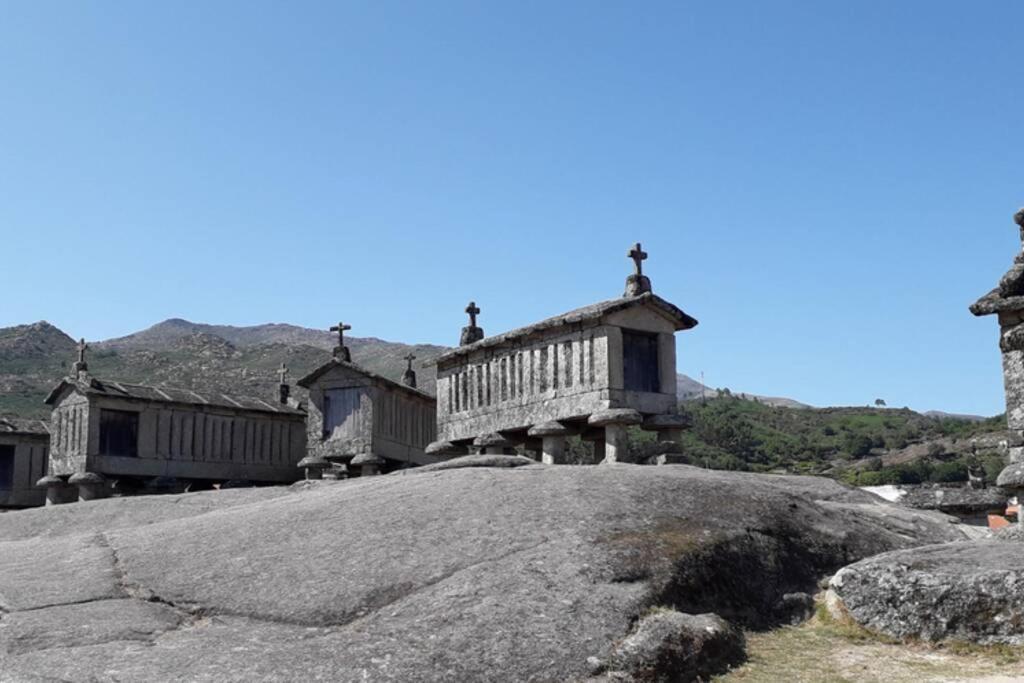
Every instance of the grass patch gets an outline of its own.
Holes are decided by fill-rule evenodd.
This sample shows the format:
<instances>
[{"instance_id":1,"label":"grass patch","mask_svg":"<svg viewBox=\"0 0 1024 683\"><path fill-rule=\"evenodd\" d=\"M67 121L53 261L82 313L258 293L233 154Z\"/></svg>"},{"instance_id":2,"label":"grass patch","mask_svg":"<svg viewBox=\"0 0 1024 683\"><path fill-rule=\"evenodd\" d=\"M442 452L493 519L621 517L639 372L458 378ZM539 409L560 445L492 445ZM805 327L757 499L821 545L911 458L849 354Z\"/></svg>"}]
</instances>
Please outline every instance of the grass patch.
<instances>
[{"instance_id":1,"label":"grass patch","mask_svg":"<svg viewBox=\"0 0 1024 683\"><path fill-rule=\"evenodd\" d=\"M798 683L916 683L928 681L967 681L984 677L1001 677L1007 680L1024 680L1024 659L1020 648L999 645L987 646L956 642L936 645L918 642L902 642L869 632L850 620L836 617L829 613L820 599L814 617L800 626L790 626L766 632L747 633L748 662L732 671L713 680L719 683L773 683L779 681Z\"/></svg>"}]
</instances>

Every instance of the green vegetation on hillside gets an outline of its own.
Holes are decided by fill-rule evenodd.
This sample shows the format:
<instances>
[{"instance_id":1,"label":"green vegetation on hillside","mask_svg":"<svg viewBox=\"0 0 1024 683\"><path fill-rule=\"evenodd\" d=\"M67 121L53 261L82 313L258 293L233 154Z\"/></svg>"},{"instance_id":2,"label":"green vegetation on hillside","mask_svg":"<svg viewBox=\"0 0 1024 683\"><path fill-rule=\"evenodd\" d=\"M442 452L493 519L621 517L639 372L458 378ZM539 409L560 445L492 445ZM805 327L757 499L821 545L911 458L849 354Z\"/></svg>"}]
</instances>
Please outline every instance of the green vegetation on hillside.
<instances>
[{"instance_id":1,"label":"green vegetation on hillside","mask_svg":"<svg viewBox=\"0 0 1024 683\"><path fill-rule=\"evenodd\" d=\"M963 454L969 438L1005 430L1005 419L999 416L982 421L929 417L907 409L858 408L797 409L776 407L726 394L708 401L683 404L682 409L693 419L693 428L685 433L685 452L692 463L714 469L765 471L784 471L802 474L827 474L858 485L889 483L919 483L925 481L961 481L967 479L967 464L972 455ZM912 445L929 443L925 457L888 465L883 464L883 455ZM997 472L1003 460L992 452L977 453L977 460L987 470ZM945 439L962 447L946 449L938 441Z\"/></svg>"}]
</instances>

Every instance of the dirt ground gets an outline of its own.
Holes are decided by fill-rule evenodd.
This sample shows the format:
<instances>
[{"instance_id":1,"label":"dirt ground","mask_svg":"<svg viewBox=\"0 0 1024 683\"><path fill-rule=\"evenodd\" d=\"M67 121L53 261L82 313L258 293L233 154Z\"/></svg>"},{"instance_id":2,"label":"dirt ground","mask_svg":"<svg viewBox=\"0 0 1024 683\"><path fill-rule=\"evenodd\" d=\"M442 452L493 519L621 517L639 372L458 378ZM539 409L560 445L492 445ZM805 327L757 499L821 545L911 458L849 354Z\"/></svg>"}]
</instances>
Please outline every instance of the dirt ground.
<instances>
[{"instance_id":1,"label":"dirt ground","mask_svg":"<svg viewBox=\"0 0 1024 683\"><path fill-rule=\"evenodd\" d=\"M748 663L714 680L718 683L882 683L949 683L963 681L978 683L1001 683L1024 682L1024 648L959 645L934 646L918 643L899 643L878 638L855 626L836 622L820 609L818 615L801 625L760 633L747 633Z\"/></svg>"}]
</instances>

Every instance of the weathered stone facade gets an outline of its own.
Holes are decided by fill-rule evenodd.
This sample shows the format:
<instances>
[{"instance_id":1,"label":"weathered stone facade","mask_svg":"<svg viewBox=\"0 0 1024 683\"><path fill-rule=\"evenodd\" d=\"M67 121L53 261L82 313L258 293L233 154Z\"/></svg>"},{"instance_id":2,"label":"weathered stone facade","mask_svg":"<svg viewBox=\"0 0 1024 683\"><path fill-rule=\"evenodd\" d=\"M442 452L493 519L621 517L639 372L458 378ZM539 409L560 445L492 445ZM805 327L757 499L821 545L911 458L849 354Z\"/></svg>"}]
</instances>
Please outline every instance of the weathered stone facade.
<instances>
[{"instance_id":1,"label":"weathered stone facade","mask_svg":"<svg viewBox=\"0 0 1024 683\"><path fill-rule=\"evenodd\" d=\"M188 390L138 385L94 378L84 368L76 368L77 375L61 382L45 400L52 407L49 475L39 485L50 489L55 503L68 498L57 490L63 485L77 486L78 498L100 497L108 492L114 480L125 486L158 477L207 482L235 480L286 484L299 478L295 466L305 453L305 412L293 399L282 402L217 394L202 394Z\"/></svg>"},{"instance_id":2,"label":"weathered stone facade","mask_svg":"<svg viewBox=\"0 0 1024 683\"><path fill-rule=\"evenodd\" d=\"M474 448L486 453L501 453L518 444L534 448L539 442L543 460L554 463L561 460L566 436L577 433L594 442L596 450L608 461L624 460L625 426L642 423L645 416L672 414L677 411L675 332L695 327L698 322L670 303L650 292L650 280L640 272L640 261L647 257L638 244L629 254L637 263L637 272L627 280L627 295L569 312L517 330L465 344L437 358L438 440L427 452L454 456ZM471 303L471 328L479 310Z\"/></svg>"},{"instance_id":3,"label":"weathered stone facade","mask_svg":"<svg viewBox=\"0 0 1024 683\"><path fill-rule=\"evenodd\" d=\"M44 501L44 493L35 486L37 480L46 474L49 445L49 433L47 425L44 421L0 417L0 507L25 507L42 505Z\"/></svg>"},{"instance_id":4,"label":"weathered stone facade","mask_svg":"<svg viewBox=\"0 0 1024 683\"><path fill-rule=\"evenodd\" d=\"M315 468L330 471L324 464L316 468L317 463L334 463L333 471L364 475L436 462L439 458L425 454L424 449L436 436L436 402L433 397L415 388L416 382L410 359L404 380L406 384L400 384L345 360L349 356L347 349L297 382L309 391L307 423L308 454L302 465L311 476L316 476Z\"/></svg>"},{"instance_id":5,"label":"weathered stone facade","mask_svg":"<svg viewBox=\"0 0 1024 683\"><path fill-rule=\"evenodd\" d=\"M998 286L971 305L970 311L977 316L997 314L1000 327L1000 347L1002 359L1007 424L1013 438L1009 450L1011 464L1024 461L1024 405L1024 208L1015 214L1014 219L1021 231L1022 251L1016 256L1010 269L1001 279Z\"/></svg>"}]
</instances>

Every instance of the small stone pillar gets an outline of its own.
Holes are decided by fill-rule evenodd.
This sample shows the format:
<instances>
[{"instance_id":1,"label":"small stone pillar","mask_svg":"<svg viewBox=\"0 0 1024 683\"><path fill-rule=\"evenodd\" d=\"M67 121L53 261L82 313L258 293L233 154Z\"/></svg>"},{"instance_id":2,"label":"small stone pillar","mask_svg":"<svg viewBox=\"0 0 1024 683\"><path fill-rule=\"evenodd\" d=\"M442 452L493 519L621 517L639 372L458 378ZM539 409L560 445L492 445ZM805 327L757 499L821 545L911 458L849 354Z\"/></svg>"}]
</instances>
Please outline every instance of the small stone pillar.
<instances>
[{"instance_id":1,"label":"small stone pillar","mask_svg":"<svg viewBox=\"0 0 1024 683\"><path fill-rule=\"evenodd\" d=\"M37 488L45 489L46 493L46 506L58 505L73 502L77 499L77 490L67 482L68 475L47 475L38 480L36 484Z\"/></svg>"},{"instance_id":2,"label":"small stone pillar","mask_svg":"<svg viewBox=\"0 0 1024 683\"><path fill-rule=\"evenodd\" d=\"M1011 432L1012 440L1009 450L1010 463L1024 461L1024 448L1020 447L1024 432L1024 208L1014 214L1014 221L1018 226L1022 247L1008 270L1000 280L997 286L970 306L971 312L977 316L997 314L1000 331L1000 347L1002 359L1007 426Z\"/></svg>"},{"instance_id":3,"label":"small stone pillar","mask_svg":"<svg viewBox=\"0 0 1024 683\"><path fill-rule=\"evenodd\" d=\"M96 473L90 472L80 472L71 476L68 483L78 487L78 501L87 501L105 498L109 496L109 488L106 479L102 476Z\"/></svg>"},{"instance_id":4,"label":"small stone pillar","mask_svg":"<svg viewBox=\"0 0 1024 683\"><path fill-rule=\"evenodd\" d=\"M1014 496L1017 498L1018 508L1017 516L1019 525L1024 529L1024 496L1024 463L1016 463L1008 466L1002 470L997 479L996 485L1001 489L1009 496Z\"/></svg>"},{"instance_id":5,"label":"small stone pillar","mask_svg":"<svg viewBox=\"0 0 1024 683\"><path fill-rule=\"evenodd\" d=\"M532 427L528 431L528 435L532 437L540 437L542 442L541 451L541 461L545 464L551 465L558 464L566 464L567 437L574 431L559 421L548 421Z\"/></svg>"},{"instance_id":6,"label":"small stone pillar","mask_svg":"<svg viewBox=\"0 0 1024 683\"><path fill-rule=\"evenodd\" d=\"M436 441L426 445L425 452L428 455L449 458L463 456L468 454L468 448L465 446L461 446L448 441Z\"/></svg>"},{"instance_id":7,"label":"small stone pillar","mask_svg":"<svg viewBox=\"0 0 1024 683\"><path fill-rule=\"evenodd\" d=\"M646 461L650 464L671 464L686 463L682 447L683 431L691 427L691 421L687 416L676 414L661 414L646 417L643 422L642 429L656 432L658 443L651 458Z\"/></svg>"},{"instance_id":8,"label":"small stone pillar","mask_svg":"<svg viewBox=\"0 0 1024 683\"><path fill-rule=\"evenodd\" d=\"M319 455L308 455L298 462L296 466L304 470L305 478L307 480L322 479L324 471L331 468L331 463Z\"/></svg>"},{"instance_id":9,"label":"small stone pillar","mask_svg":"<svg viewBox=\"0 0 1024 683\"><path fill-rule=\"evenodd\" d=\"M351 461L350 465L360 467L360 476L370 476L380 474L380 467L385 464L385 460L376 454L371 452L357 454Z\"/></svg>"},{"instance_id":10,"label":"small stone pillar","mask_svg":"<svg viewBox=\"0 0 1024 683\"><path fill-rule=\"evenodd\" d=\"M349 471L348 467L345 463L337 462L331 462L329 467L321 471L321 478L324 480L343 480L348 478Z\"/></svg>"},{"instance_id":11,"label":"small stone pillar","mask_svg":"<svg viewBox=\"0 0 1024 683\"><path fill-rule=\"evenodd\" d=\"M588 419L588 425L595 427L603 427L605 431L605 456L602 463L629 462L627 426L642 424L643 417L638 411L631 409L608 409L592 414Z\"/></svg>"},{"instance_id":12,"label":"small stone pillar","mask_svg":"<svg viewBox=\"0 0 1024 683\"><path fill-rule=\"evenodd\" d=\"M495 432L478 436L473 442L473 446L477 448L480 454L499 455L514 453L514 449L517 444L501 435L500 433Z\"/></svg>"}]
</instances>

